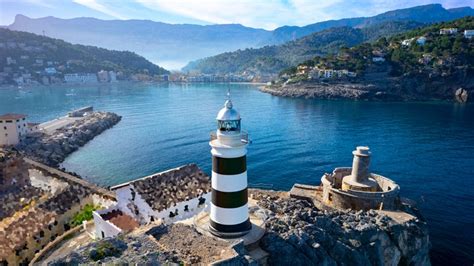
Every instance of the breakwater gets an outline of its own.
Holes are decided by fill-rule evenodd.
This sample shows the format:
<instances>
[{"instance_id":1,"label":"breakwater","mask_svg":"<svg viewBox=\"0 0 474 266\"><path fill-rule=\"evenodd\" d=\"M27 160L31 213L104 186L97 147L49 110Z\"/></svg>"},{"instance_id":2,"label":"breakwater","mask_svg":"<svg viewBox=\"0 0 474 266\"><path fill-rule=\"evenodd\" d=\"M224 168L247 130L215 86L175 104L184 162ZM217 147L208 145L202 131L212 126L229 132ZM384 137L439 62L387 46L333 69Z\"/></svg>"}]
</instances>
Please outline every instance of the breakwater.
<instances>
[{"instance_id":1,"label":"breakwater","mask_svg":"<svg viewBox=\"0 0 474 266\"><path fill-rule=\"evenodd\" d=\"M34 160L50 166L57 167L70 154L107 129L111 128L121 120L121 116L110 112L92 112L86 116L73 122L63 127L57 129L50 133L42 132L35 132L24 139L17 147L24 155Z\"/></svg>"}]
</instances>

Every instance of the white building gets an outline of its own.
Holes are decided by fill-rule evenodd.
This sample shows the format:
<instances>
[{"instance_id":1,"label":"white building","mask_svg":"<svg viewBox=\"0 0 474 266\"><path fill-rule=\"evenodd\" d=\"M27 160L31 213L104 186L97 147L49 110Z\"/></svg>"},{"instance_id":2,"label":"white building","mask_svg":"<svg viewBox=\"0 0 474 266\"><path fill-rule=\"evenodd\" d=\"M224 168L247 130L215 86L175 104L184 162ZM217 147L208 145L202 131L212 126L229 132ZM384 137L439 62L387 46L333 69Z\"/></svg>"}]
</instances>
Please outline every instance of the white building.
<instances>
[{"instance_id":1,"label":"white building","mask_svg":"<svg viewBox=\"0 0 474 266\"><path fill-rule=\"evenodd\" d=\"M7 65L16 64L16 60L11 57L7 57L6 60Z\"/></svg>"},{"instance_id":2,"label":"white building","mask_svg":"<svg viewBox=\"0 0 474 266\"><path fill-rule=\"evenodd\" d=\"M472 39L470 38L474 37L474 30L465 30L464 33L464 37L468 39Z\"/></svg>"},{"instance_id":3,"label":"white building","mask_svg":"<svg viewBox=\"0 0 474 266\"><path fill-rule=\"evenodd\" d=\"M107 71L103 70L102 70L97 73L98 81L101 82L109 82L109 75Z\"/></svg>"},{"instance_id":4,"label":"white building","mask_svg":"<svg viewBox=\"0 0 474 266\"><path fill-rule=\"evenodd\" d=\"M459 31L458 30L457 28L441 28L439 34L442 35L450 35L455 34Z\"/></svg>"},{"instance_id":5,"label":"white building","mask_svg":"<svg viewBox=\"0 0 474 266\"><path fill-rule=\"evenodd\" d=\"M56 69L53 67L47 67L46 69L45 67L45 72L50 75L53 75L57 73Z\"/></svg>"},{"instance_id":6,"label":"white building","mask_svg":"<svg viewBox=\"0 0 474 266\"><path fill-rule=\"evenodd\" d=\"M110 71L108 72L109 74L109 81L112 82L116 82L117 80L116 76L117 78L117 76L115 72L114 71Z\"/></svg>"},{"instance_id":7,"label":"white building","mask_svg":"<svg viewBox=\"0 0 474 266\"><path fill-rule=\"evenodd\" d=\"M117 204L106 209L93 212L94 221L96 230L96 237L101 238L114 236L120 233L129 231L138 226L152 222L159 222L167 224L189 218L202 211L210 200L211 194L211 182L209 177L194 164L188 165L166 171L115 186L111 188L116 194Z\"/></svg>"},{"instance_id":8,"label":"white building","mask_svg":"<svg viewBox=\"0 0 474 266\"><path fill-rule=\"evenodd\" d=\"M26 119L26 115L9 113L9 114L0 115L0 146L15 145L19 143L28 132L28 128Z\"/></svg>"},{"instance_id":9,"label":"white building","mask_svg":"<svg viewBox=\"0 0 474 266\"><path fill-rule=\"evenodd\" d=\"M404 46L410 46L413 41L415 38L409 38L411 39L407 39L403 40L401 44Z\"/></svg>"},{"instance_id":10,"label":"white building","mask_svg":"<svg viewBox=\"0 0 474 266\"><path fill-rule=\"evenodd\" d=\"M76 73L72 74L66 74L64 75L64 79L66 83L97 83L97 75L92 73L84 73L82 74Z\"/></svg>"}]
</instances>

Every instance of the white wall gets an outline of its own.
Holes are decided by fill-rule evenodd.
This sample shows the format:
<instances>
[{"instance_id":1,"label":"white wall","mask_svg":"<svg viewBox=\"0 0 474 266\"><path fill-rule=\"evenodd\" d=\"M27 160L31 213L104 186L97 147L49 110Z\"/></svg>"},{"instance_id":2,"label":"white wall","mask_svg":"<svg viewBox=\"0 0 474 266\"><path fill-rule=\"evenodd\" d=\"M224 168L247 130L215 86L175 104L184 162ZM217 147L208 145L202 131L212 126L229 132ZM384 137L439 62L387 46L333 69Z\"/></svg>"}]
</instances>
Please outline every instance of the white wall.
<instances>
[{"instance_id":1,"label":"white wall","mask_svg":"<svg viewBox=\"0 0 474 266\"><path fill-rule=\"evenodd\" d=\"M168 224L192 217L204 209L205 205L210 203L211 199L211 192L207 193L202 196L205 200L205 203L198 207L199 200L198 198L194 198L187 201L180 202L169 208L159 212L152 209L138 193L135 194L135 198L132 202L131 188L133 187L130 183L129 185L116 189L117 207L119 209L136 220L141 224L145 224L151 222L152 216L155 222L160 220ZM169 216L170 212L175 213L176 208L178 211L178 216L170 218ZM140 213L137 215L135 214L134 209L136 207ZM186 205L188 205L188 211L184 211Z\"/></svg>"},{"instance_id":2,"label":"white wall","mask_svg":"<svg viewBox=\"0 0 474 266\"><path fill-rule=\"evenodd\" d=\"M96 239L102 239L102 232L104 233L104 237L112 237L117 235L122 232L122 230L110 222L105 220L101 217L101 214L104 214L118 209L117 206L112 206L108 208L108 209L96 211L93 212L93 215L95 227L95 233Z\"/></svg>"},{"instance_id":3,"label":"white wall","mask_svg":"<svg viewBox=\"0 0 474 266\"><path fill-rule=\"evenodd\" d=\"M0 120L0 145L15 145L19 143L20 139L26 135L28 131L26 118L21 119L8 119ZM12 121L8 123L7 121Z\"/></svg>"}]
</instances>

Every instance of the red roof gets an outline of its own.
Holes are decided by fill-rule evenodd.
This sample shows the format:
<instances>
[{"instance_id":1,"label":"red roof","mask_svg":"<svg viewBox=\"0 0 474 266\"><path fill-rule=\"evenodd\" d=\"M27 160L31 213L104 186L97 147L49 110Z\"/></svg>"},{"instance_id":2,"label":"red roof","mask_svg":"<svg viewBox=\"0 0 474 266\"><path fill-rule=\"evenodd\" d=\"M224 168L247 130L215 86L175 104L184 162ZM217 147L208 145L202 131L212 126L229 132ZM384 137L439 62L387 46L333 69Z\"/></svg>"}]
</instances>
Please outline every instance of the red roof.
<instances>
[{"instance_id":1,"label":"red roof","mask_svg":"<svg viewBox=\"0 0 474 266\"><path fill-rule=\"evenodd\" d=\"M11 113L7 113L7 114L0 115L0 120L14 120L21 119L26 117L26 115L20 114Z\"/></svg>"}]
</instances>

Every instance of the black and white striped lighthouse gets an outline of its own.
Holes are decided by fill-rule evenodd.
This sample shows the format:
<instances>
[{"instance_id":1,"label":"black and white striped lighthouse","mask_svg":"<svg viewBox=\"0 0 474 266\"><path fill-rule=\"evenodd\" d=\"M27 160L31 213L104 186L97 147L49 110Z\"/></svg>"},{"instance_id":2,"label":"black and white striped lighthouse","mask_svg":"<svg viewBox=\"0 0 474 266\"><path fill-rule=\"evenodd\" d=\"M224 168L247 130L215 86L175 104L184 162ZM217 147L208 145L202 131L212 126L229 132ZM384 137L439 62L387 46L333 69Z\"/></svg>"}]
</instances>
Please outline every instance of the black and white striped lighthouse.
<instances>
[{"instance_id":1,"label":"black and white striped lighthouse","mask_svg":"<svg viewBox=\"0 0 474 266\"><path fill-rule=\"evenodd\" d=\"M219 112L216 119L218 127L217 131L211 133L211 139L210 143L212 156L212 197L210 215L210 231L215 235L222 237L235 237L243 235L250 231L251 227L248 210L248 204L246 157L248 141L248 135L241 131L241 121L240 114L235 110L229 97L224 106Z\"/></svg>"}]
</instances>

